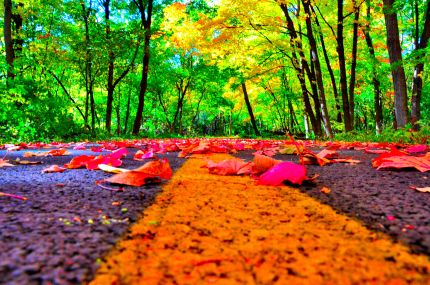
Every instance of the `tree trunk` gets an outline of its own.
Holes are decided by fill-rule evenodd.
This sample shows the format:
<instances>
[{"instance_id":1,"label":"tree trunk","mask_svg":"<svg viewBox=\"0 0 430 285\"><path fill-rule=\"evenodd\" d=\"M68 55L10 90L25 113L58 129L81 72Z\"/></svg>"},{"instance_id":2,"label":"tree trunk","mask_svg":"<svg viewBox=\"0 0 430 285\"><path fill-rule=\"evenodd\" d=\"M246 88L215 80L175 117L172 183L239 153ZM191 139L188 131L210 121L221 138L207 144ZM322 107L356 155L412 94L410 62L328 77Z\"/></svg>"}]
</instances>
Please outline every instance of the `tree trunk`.
<instances>
[{"instance_id":1,"label":"tree trunk","mask_svg":"<svg viewBox=\"0 0 430 285\"><path fill-rule=\"evenodd\" d=\"M6 56L7 70L7 78L9 79L13 79L15 75L14 74L13 65L15 57L14 52L12 34L12 0L4 0L4 36Z\"/></svg>"},{"instance_id":2,"label":"tree trunk","mask_svg":"<svg viewBox=\"0 0 430 285\"><path fill-rule=\"evenodd\" d=\"M140 0L137 3L141 15L141 19L145 30L144 43L144 52L142 70L142 77L140 85L139 99L138 106L132 132L136 136L139 132L142 121L143 115L145 96L147 88L148 82L148 75L150 55L151 24L152 20L153 0L148 0L147 6Z\"/></svg>"},{"instance_id":3,"label":"tree trunk","mask_svg":"<svg viewBox=\"0 0 430 285\"><path fill-rule=\"evenodd\" d=\"M347 84L346 64L344 43L344 39L343 32L344 28L343 23L344 18L343 13L343 0L338 0L337 19L337 49L339 65L340 79L340 87L342 99L343 112L344 122L345 131L353 131L353 125L351 115L348 93Z\"/></svg>"},{"instance_id":4,"label":"tree trunk","mask_svg":"<svg viewBox=\"0 0 430 285\"><path fill-rule=\"evenodd\" d=\"M309 1L302 0L302 2L306 16L307 37L309 41L311 52L311 59L315 67L315 75L317 83L319 96L320 105L323 122L325 133L327 137L332 138L333 134L332 130L326 102L325 92L322 73L321 68L317 47L316 41L313 34L312 21L310 9L309 5Z\"/></svg>"},{"instance_id":5,"label":"tree trunk","mask_svg":"<svg viewBox=\"0 0 430 285\"><path fill-rule=\"evenodd\" d=\"M86 95L86 118L88 118L88 101L89 99L89 104L91 116L91 133L94 138L96 136L95 127L96 116L95 111L94 90L92 69L93 56L91 50L91 42L89 30L89 20L91 9L92 2L90 0L90 7L86 7L84 2L81 2L82 12L82 16L84 21L85 29L85 73Z\"/></svg>"},{"instance_id":6,"label":"tree trunk","mask_svg":"<svg viewBox=\"0 0 430 285\"><path fill-rule=\"evenodd\" d=\"M351 62L351 66L349 88L349 105L351 124L354 129L355 106L355 96L356 76L357 57L358 47L358 32L359 22L358 24L360 13L360 6L356 6L356 0L353 1L354 8L354 12L353 35L352 47Z\"/></svg>"},{"instance_id":7,"label":"tree trunk","mask_svg":"<svg viewBox=\"0 0 430 285\"><path fill-rule=\"evenodd\" d=\"M182 114L181 114L186 93L191 82L191 79L188 79L188 80L184 87L184 81L185 80L181 79L179 84L177 83L176 82L176 87L178 92L178 96L177 107L174 115L174 119L172 124L171 127L171 132L179 132L180 134L181 124L181 118Z\"/></svg>"},{"instance_id":8,"label":"tree trunk","mask_svg":"<svg viewBox=\"0 0 430 285\"><path fill-rule=\"evenodd\" d=\"M124 134L127 134L128 130L128 124L130 115L130 111L131 99L132 90L130 89L127 100L126 112L125 116L124 127Z\"/></svg>"},{"instance_id":9,"label":"tree trunk","mask_svg":"<svg viewBox=\"0 0 430 285\"><path fill-rule=\"evenodd\" d=\"M249 98L246 87L245 83L244 82L240 85L242 85L242 89L244 97L244 98L247 108L251 121L252 125L255 135L260 136L260 133L257 126L255 118L253 112L252 107L250 103Z\"/></svg>"},{"instance_id":10,"label":"tree trunk","mask_svg":"<svg viewBox=\"0 0 430 285\"><path fill-rule=\"evenodd\" d=\"M105 11L105 17L106 25L105 30L108 49L108 58L107 91L106 112L105 125L106 129L109 134L111 133L111 127L112 115L113 105L114 87L113 83L114 79L114 61L115 57L114 53L112 49L111 37L110 18L110 0L104 0L103 4Z\"/></svg>"},{"instance_id":11,"label":"tree trunk","mask_svg":"<svg viewBox=\"0 0 430 285\"><path fill-rule=\"evenodd\" d=\"M319 108L319 104L317 92L317 88L315 82L316 81L313 75L310 67L308 63L304 54L300 38L298 37L297 32L294 26L294 23L289 14L288 8L286 4L282 3L280 6L282 10L287 21L287 28L290 33L290 42L296 49L299 54L301 66L300 65L297 56L293 50L293 57L292 61L301 85L304 102L306 111L309 115L314 133L317 137L321 135L321 112ZM311 95L312 95L315 105L315 111L316 115L314 115L309 99L308 92L305 81L305 72L308 77L311 87L313 91Z\"/></svg>"},{"instance_id":12,"label":"tree trunk","mask_svg":"<svg viewBox=\"0 0 430 285\"><path fill-rule=\"evenodd\" d=\"M394 100L394 108L396 120L396 124L398 128L404 128L408 121L407 93L405 72L403 67L400 41L399 36L399 30L398 26L397 15L393 7L395 0L383 0L385 21L387 34L387 43L393 81L395 95Z\"/></svg>"},{"instance_id":13,"label":"tree trunk","mask_svg":"<svg viewBox=\"0 0 430 285\"><path fill-rule=\"evenodd\" d=\"M363 28L363 32L365 36L366 43L368 48L372 65L372 81L374 89L374 99L375 121L375 125L376 131L379 135L382 131L383 125L382 98L381 97L380 82L378 78L377 65L377 61L374 48L372 39L370 35L371 10L370 0L366 0L367 4L366 15L366 24Z\"/></svg>"},{"instance_id":14,"label":"tree trunk","mask_svg":"<svg viewBox=\"0 0 430 285\"><path fill-rule=\"evenodd\" d=\"M411 104L411 121L414 125L414 129L419 129L419 124L415 124L421 119L421 109L420 107L422 94L424 70L424 64L423 60L424 56L418 52L418 58L419 62L414 68L414 73L412 91ZM419 52L427 47L430 36L430 1L427 1L427 6L426 10L424 28L418 42L415 50ZM416 20L418 23L418 18ZM418 5L418 3L415 4Z\"/></svg>"},{"instance_id":15,"label":"tree trunk","mask_svg":"<svg viewBox=\"0 0 430 285\"><path fill-rule=\"evenodd\" d=\"M337 112L336 121L340 123L342 122L342 115L341 108L339 102L339 96L335 77L330 61L323 36L321 32L321 27L320 25L317 17L315 17L315 24L317 25L319 32L319 36L323 53L327 68L328 71L330 76L333 93L335 101L336 110ZM314 8L310 6L312 10L313 13L315 13Z\"/></svg>"}]
</instances>

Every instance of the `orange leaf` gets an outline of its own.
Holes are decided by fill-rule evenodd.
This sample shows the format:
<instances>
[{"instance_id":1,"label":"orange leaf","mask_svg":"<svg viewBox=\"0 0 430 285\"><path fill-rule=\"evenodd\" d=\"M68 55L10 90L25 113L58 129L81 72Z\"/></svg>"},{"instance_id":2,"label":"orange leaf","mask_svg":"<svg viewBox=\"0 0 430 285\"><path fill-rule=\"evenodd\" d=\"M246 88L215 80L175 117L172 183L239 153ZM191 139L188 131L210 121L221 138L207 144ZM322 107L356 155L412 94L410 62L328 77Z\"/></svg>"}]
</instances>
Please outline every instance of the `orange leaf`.
<instances>
[{"instance_id":1,"label":"orange leaf","mask_svg":"<svg viewBox=\"0 0 430 285\"><path fill-rule=\"evenodd\" d=\"M8 160L0 159L0 168L3 167L9 166L7 167L15 166L13 165L9 163L8 164Z\"/></svg>"},{"instance_id":2,"label":"orange leaf","mask_svg":"<svg viewBox=\"0 0 430 285\"><path fill-rule=\"evenodd\" d=\"M430 159L425 157L416 157L404 155L400 156L394 156L388 157L383 159L381 163L378 167L377 169L396 168L396 169L409 168L414 168L422 172L430 171Z\"/></svg>"},{"instance_id":3,"label":"orange leaf","mask_svg":"<svg viewBox=\"0 0 430 285\"><path fill-rule=\"evenodd\" d=\"M43 173L48 173L63 172L67 169L62 167L61 167L57 165L52 165L42 170Z\"/></svg>"},{"instance_id":4,"label":"orange leaf","mask_svg":"<svg viewBox=\"0 0 430 285\"><path fill-rule=\"evenodd\" d=\"M327 187L322 187L324 188L321 188L320 192L325 194L329 194L331 191L331 189Z\"/></svg>"},{"instance_id":5,"label":"orange leaf","mask_svg":"<svg viewBox=\"0 0 430 285\"><path fill-rule=\"evenodd\" d=\"M153 180L157 181L161 178L166 179L170 179L172 175L172 171L170 167L169 163L167 159L163 159L161 160L151 161L139 168L125 172L117 174L109 178L104 180L104 181L116 184L134 186L138 187L148 183L149 181Z\"/></svg>"}]
</instances>

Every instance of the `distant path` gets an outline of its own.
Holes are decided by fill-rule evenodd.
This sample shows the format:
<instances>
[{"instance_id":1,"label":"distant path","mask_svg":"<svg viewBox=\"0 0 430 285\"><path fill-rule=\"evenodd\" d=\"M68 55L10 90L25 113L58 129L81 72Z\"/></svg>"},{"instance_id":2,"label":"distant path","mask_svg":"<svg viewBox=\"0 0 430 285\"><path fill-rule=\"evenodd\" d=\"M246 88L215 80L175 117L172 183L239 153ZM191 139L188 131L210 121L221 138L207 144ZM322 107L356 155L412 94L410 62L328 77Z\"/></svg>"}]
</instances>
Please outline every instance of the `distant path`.
<instances>
[{"instance_id":1,"label":"distant path","mask_svg":"<svg viewBox=\"0 0 430 285\"><path fill-rule=\"evenodd\" d=\"M255 182L248 177L219 176L208 174L207 169L199 168L203 163L202 158L194 157L187 161L166 186L153 205L145 211L144 217L133 225L130 232L109 255L91 285L120 284L371 284L430 284L430 263L427 255L412 255L406 246L393 242L386 235L368 230L359 222L339 213L296 189L287 186L279 187L255 186ZM353 177L346 177L346 183L339 180L340 188L347 189L354 195L354 191L350 188ZM210 159L223 160L228 155L213 155ZM363 203L358 195L356 204ZM337 190L332 194L342 193ZM358 171L355 176L363 174Z\"/></svg>"}]
</instances>

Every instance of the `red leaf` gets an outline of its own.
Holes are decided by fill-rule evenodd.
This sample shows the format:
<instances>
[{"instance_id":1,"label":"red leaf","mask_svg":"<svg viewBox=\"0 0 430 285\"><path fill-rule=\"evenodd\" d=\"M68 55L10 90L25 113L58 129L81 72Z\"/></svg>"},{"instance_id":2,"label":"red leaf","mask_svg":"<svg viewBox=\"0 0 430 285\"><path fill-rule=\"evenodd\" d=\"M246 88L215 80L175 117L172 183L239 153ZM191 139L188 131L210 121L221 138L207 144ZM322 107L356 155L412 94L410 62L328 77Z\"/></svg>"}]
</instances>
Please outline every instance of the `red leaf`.
<instances>
[{"instance_id":1,"label":"red leaf","mask_svg":"<svg viewBox=\"0 0 430 285\"><path fill-rule=\"evenodd\" d=\"M166 179L170 179L172 175L172 171L168 162L166 158L161 160L151 161L147 163L140 168L117 174L103 181L117 184L133 186L141 186L147 183L152 180Z\"/></svg>"},{"instance_id":2,"label":"red leaf","mask_svg":"<svg viewBox=\"0 0 430 285\"><path fill-rule=\"evenodd\" d=\"M91 160L87 161L86 166L87 169L90 170L95 170L99 169L98 166L100 164L105 164L110 166L117 167L122 165L122 161L119 159L109 155L107 156L98 156L95 158Z\"/></svg>"},{"instance_id":3,"label":"red leaf","mask_svg":"<svg viewBox=\"0 0 430 285\"><path fill-rule=\"evenodd\" d=\"M288 181L292 183L301 185L303 181L308 179L306 175L306 168L302 165L297 164L290 162L281 162L270 169L262 175L260 177L257 184L262 185L278 186L283 184L284 181Z\"/></svg>"},{"instance_id":4,"label":"red leaf","mask_svg":"<svg viewBox=\"0 0 430 285\"><path fill-rule=\"evenodd\" d=\"M217 163L210 160L208 160L206 165L202 166L208 168L209 172L214 174L221 175L234 175L247 174L251 172L251 170L250 163L237 158L233 158L231 159L227 159Z\"/></svg>"},{"instance_id":5,"label":"red leaf","mask_svg":"<svg viewBox=\"0 0 430 285\"><path fill-rule=\"evenodd\" d=\"M430 171L430 159L425 157L418 157L403 155L401 156L393 156L385 158L383 160L377 169L396 168L396 169L409 168L414 168L422 172Z\"/></svg>"},{"instance_id":6,"label":"red leaf","mask_svg":"<svg viewBox=\"0 0 430 285\"><path fill-rule=\"evenodd\" d=\"M146 151L138 150L135 154L133 158L135 160L143 160L153 158L155 158L154 152L152 150Z\"/></svg>"},{"instance_id":7,"label":"red leaf","mask_svg":"<svg viewBox=\"0 0 430 285\"><path fill-rule=\"evenodd\" d=\"M375 168L379 167L387 158L395 156L404 156L408 155L404 152L400 151L393 147L392 147L390 152L384 153L383 153L379 156L378 157L373 159L372 162L372 166Z\"/></svg>"},{"instance_id":8,"label":"red leaf","mask_svg":"<svg viewBox=\"0 0 430 285\"><path fill-rule=\"evenodd\" d=\"M405 151L411 154L416 153L424 152L427 151L428 147L427 145L416 145L409 147L405 149Z\"/></svg>"},{"instance_id":9,"label":"red leaf","mask_svg":"<svg viewBox=\"0 0 430 285\"><path fill-rule=\"evenodd\" d=\"M69 163L64 165L66 168L73 169L79 168L85 166L87 163L95 158L94 156L82 155L80 156L74 157Z\"/></svg>"},{"instance_id":10,"label":"red leaf","mask_svg":"<svg viewBox=\"0 0 430 285\"><path fill-rule=\"evenodd\" d=\"M109 155L108 156L114 159L119 159L126 155L128 153L127 148L123 147L121 148L120 148L116 150L112 151L113 152Z\"/></svg>"}]
</instances>

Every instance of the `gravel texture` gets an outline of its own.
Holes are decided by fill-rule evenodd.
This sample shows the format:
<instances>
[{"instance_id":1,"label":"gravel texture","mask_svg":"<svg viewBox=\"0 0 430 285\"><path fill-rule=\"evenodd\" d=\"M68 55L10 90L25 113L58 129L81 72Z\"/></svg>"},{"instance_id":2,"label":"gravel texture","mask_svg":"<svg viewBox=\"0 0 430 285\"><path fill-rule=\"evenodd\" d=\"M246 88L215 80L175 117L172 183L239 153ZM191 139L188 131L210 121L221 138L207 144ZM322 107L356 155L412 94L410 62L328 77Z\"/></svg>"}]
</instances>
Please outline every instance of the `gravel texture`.
<instances>
[{"instance_id":1,"label":"gravel texture","mask_svg":"<svg viewBox=\"0 0 430 285\"><path fill-rule=\"evenodd\" d=\"M331 206L338 211L360 220L369 228L387 233L396 241L400 241L408 245L413 253L422 253L430 255L430 193L423 193L413 190L408 186L426 187L430 186L430 176L428 172L422 173L416 170L377 170L371 167L371 160L378 156L355 150L339 150L339 155L343 158L352 158L362 161L358 164L336 163L323 166L313 165L306 165L309 177L319 174L315 184L305 184L299 187L301 191L317 199L323 203ZM274 158L286 161L298 161L298 155L276 155ZM246 160L252 160L253 156L251 150L235 155ZM327 187L331 190L329 194L321 192L322 187Z\"/></svg>"},{"instance_id":2,"label":"gravel texture","mask_svg":"<svg viewBox=\"0 0 430 285\"><path fill-rule=\"evenodd\" d=\"M84 169L74 169L59 173L41 173L42 169L53 164L62 165L69 162L73 156L84 154L96 154L86 151L72 151L72 155L53 157L42 157L22 158L24 151L9 152L6 157L10 162L18 158L22 160L43 161L40 165L22 165L0 168L0 192L25 196L27 201L0 196L0 284L79 284L92 279L101 259L153 201L155 197L160 191L162 185L153 185L141 187L125 187L125 191L117 192L104 189L96 185L96 181L112 176L101 171L91 171ZM145 162L134 161L129 153L123 160L122 167L130 169L140 166ZM183 159L178 159L176 153L159 156L168 158L173 171L183 163ZM0 151L1 158L5 155L5 151ZM119 201L121 205L112 205ZM131 154L136 150L130 150Z\"/></svg>"}]
</instances>

